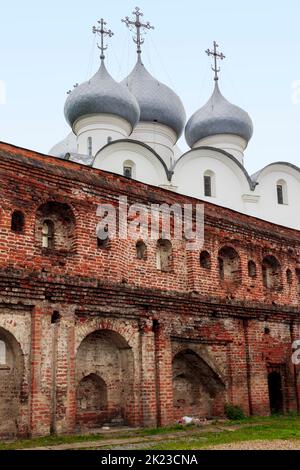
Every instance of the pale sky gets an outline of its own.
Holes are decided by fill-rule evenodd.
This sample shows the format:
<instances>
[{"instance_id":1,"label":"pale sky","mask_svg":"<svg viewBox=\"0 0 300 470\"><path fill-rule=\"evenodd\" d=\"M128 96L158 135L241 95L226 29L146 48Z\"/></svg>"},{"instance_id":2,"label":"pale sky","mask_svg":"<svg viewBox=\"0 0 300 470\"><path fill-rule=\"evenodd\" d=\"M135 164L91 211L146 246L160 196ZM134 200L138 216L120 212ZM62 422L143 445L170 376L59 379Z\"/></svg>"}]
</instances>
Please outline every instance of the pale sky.
<instances>
[{"instance_id":1,"label":"pale sky","mask_svg":"<svg viewBox=\"0 0 300 470\"><path fill-rule=\"evenodd\" d=\"M247 110L254 122L254 136L246 152L245 164L248 171L253 173L272 161L288 161L300 166L300 92L293 97L293 83L300 91L300 1L288 0L282 2L269 0L245 2L234 0L216 0L212 2L165 0L131 0L84 0L20 1L12 0L1 4L0 53L1 62L0 75L0 140L45 153L56 143L67 135L69 128L64 119L63 109L67 90L91 77L99 66L99 54L91 28L103 16L115 34L109 42L107 54L107 67L115 80L121 80L132 70L136 59L135 48L129 32L120 20L131 13L137 5L143 10L145 21L149 20L156 28L146 36L143 57L144 63L151 73L176 91L182 99L188 117L209 99L213 85L213 76L210 68L211 62L204 52L216 40L227 59L221 63L220 89L227 99ZM3 90L5 84L6 90L6 100L4 104ZM186 149L185 141L181 138L180 145Z\"/></svg>"}]
</instances>

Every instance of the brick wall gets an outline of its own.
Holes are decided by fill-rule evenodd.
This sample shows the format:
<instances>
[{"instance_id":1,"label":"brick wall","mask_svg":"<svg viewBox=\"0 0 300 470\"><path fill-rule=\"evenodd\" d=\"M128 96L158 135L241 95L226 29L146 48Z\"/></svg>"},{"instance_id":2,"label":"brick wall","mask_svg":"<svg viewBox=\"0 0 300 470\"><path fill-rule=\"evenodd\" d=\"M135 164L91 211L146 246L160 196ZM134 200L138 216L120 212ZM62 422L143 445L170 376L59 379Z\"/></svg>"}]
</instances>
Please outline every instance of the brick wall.
<instances>
[{"instance_id":1,"label":"brick wall","mask_svg":"<svg viewBox=\"0 0 300 470\"><path fill-rule=\"evenodd\" d=\"M300 336L298 276L300 265L299 233L210 204L205 203L205 242L200 251L186 252L186 241L173 240L169 268L163 271L157 269L157 244L155 240L146 241L146 256L137 257L135 240L110 240L106 247L98 247L96 232L98 203L116 204L119 196L127 196L129 203L197 203L191 198L128 180L119 176L42 155L0 143L0 337L7 345L7 363L0 367L0 422L0 435L45 435L51 432L68 433L109 423L146 426L169 425L186 413L201 417L223 416L225 403L239 404L247 414L270 414L268 379L273 372L280 374L282 389L282 407L285 412L299 410L299 370L291 362L291 343ZM275 289L264 286L263 267L271 255L277 260ZM44 220L51 220L55 228L55 244L46 250L41 244ZM11 216L16 209L25 215L25 225L21 232L12 231ZM209 263L200 263L200 253L207 251ZM249 260L256 265L249 273Z\"/></svg>"}]
</instances>

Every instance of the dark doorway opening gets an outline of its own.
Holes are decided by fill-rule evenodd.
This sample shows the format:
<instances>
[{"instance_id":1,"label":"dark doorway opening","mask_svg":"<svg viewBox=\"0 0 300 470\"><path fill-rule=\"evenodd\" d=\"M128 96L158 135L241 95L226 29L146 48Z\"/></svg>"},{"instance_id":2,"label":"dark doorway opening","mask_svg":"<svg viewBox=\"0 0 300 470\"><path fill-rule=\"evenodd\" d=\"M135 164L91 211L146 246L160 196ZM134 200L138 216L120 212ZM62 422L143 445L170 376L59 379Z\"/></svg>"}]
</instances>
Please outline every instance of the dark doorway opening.
<instances>
[{"instance_id":1,"label":"dark doorway opening","mask_svg":"<svg viewBox=\"0 0 300 470\"><path fill-rule=\"evenodd\" d=\"M284 413L283 412L283 401L282 382L282 378L280 373L275 371L268 373L268 385L269 391L270 409L272 414Z\"/></svg>"}]
</instances>

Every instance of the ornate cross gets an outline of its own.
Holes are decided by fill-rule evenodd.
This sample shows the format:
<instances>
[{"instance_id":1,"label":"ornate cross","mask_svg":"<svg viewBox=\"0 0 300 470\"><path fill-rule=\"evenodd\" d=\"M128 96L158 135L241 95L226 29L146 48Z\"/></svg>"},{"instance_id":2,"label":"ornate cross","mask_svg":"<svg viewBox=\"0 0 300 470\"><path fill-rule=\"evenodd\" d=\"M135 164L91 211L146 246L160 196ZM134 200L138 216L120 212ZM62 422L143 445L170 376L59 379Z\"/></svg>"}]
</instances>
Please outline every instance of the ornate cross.
<instances>
[{"instance_id":1,"label":"ornate cross","mask_svg":"<svg viewBox=\"0 0 300 470\"><path fill-rule=\"evenodd\" d=\"M101 45L97 45L98 47L101 51L101 57L100 55L101 60L104 60L105 58L104 52L107 50L107 46L104 46L104 40L105 36L111 37L115 34L110 30L106 30L105 27L108 24L104 21L103 17L98 23L100 26L100 28L95 26L93 28L93 32L94 34L98 34L101 38Z\"/></svg>"},{"instance_id":2,"label":"ornate cross","mask_svg":"<svg viewBox=\"0 0 300 470\"><path fill-rule=\"evenodd\" d=\"M206 52L208 56L213 56L214 58L214 66L212 66L212 70L215 72L215 76L214 80L217 81L219 80L218 74L220 71L220 67L218 67L218 59L222 60L226 58L226 57L223 53L219 53L217 49L218 49L219 45L214 40L214 50L212 51L209 49L208 49L204 52Z\"/></svg>"},{"instance_id":3,"label":"ornate cross","mask_svg":"<svg viewBox=\"0 0 300 470\"><path fill-rule=\"evenodd\" d=\"M122 19L122 22L126 24L127 27L134 31L136 36L133 40L137 45L137 53L141 55L141 46L144 42L144 39L142 37L142 31L140 31L144 29L148 30L153 29L155 28L149 23L151 22L143 23L141 21L141 17L143 17L143 14L137 6L134 11L133 14L135 17L135 19L131 20L127 17L124 19Z\"/></svg>"}]
</instances>

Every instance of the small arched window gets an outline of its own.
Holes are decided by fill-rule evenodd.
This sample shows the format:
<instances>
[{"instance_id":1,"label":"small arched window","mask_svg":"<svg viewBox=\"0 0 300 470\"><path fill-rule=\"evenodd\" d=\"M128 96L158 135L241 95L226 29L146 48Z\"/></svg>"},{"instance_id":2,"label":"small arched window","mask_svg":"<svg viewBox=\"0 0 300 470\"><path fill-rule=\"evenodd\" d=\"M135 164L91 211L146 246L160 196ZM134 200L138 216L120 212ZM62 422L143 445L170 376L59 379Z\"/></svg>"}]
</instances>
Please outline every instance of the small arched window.
<instances>
[{"instance_id":1,"label":"small arched window","mask_svg":"<svg viewBox=\"0 0 300 470\"><path fill-rule=\"evenodd\" d=\"M200 266L205 269L211 269L211 259L210 255L208 251L202 251L200 255Z\"/></svg>"},{"instance_id":2,"label":"small arched window","mask_svg":"<svg viewBox=\"0 0 300 470\"><path fill-rule=\"evenodd\" d=\"M92 137L88 137L87 142L87 144L88 156L92 156L93 154L93 142Z\"/></svg>"},{"instance_id":3,"label":"small arched window","mask_svg":"<svg viewBox=\"0 0 300 470\"><path fill-rule=\"evenodd\" d=\"M46 220L43 222L42 233L42 246L43 248L52 249L54 248L54 223L50 220Z\"/></svg>"},{"instance_id":4,"label":"small arched window","mask_svg":"<svg viewBox=\"0 0 300 470\"><path fill-rule=\"evenodd\" d=\"M287 269L286 273L286 277L288 285L291 285L293 281L292 271L289 269Z\"/></svg>"},{"instance_id":5,"label":"small arched window","mask_svg":"<svg viewBox=\"0 0 300 470\"><path fill-rule=\"evenodd\" d=\"M172 267L172 245L170 241L165 239L160 239L157 243L157 251L156 255L157 263L157 268L158 270L166 272L171 271Z\"/></svg>"},{"instance_id":6,"label":"small arched window","mask_svg":"<svg viewBox=\"0 0 300 470\"><path fill-rule=\"evenodd\" d=\"M249 277L254 278L255 278L257 273L256 270L256 265L254 261L252 260L251 259L248 263L248 273Z\"/></svg>"},{"instance_id":7,"label":"small arched window","mask_svg":"<svg viewBox=\"0 0 300 470\"><path fill-rule=\"evenodd\" d=\"M107 224L98 234L97 241L97 247L100 249L104 249L108 248L109 244L109 228Z\"/></svg>"},{"instance_id":8,"label":"small arched window","mask_svg":"<svg viewBox=\"0 0 300 470\"><path fill-rule=\"evenodd\" d=\"M5 365L6 363L6 345L4 341L0 340L0 365Z\"/></svg>"},{"instance_id":9,"label":"small arched window","mask_svg":"<svg viewBox=\"0 0 300 470\"><path fill-rule=\"evenodd\" d=\"M24 214L20 211L14 211L12 215L11 224L11 230L16 233L21 233L24 231L25 223L25 219Z\"/></svg>"},{"instance_id":10,"label":"small arched window","mask_svg":"<svg viewBox=\"0 0 300 470\"><path fill-rule=\"evenodd\" d=\"M219 258L218 256L219 264L219 272L221 280L231 283L238 284L241 282L240 259L238 253L231 247L223 247L219 252Z\"/></svg>"},{"instance_id":11,"label":"small arched window","mask_svg":"<svg viewBox=\"0 0 300 470\"><path fill-rule=\"evenodd\" d=\"M287 183L283 180L282 179L277 182L277 201L279 205L287 205L288 203L288 198Z\"/></svg>"},{"instance_id":12,"label":"small arched window","mask_svg":"<svg viewBox=\"0 0 300 470\"><path fill-rule=\"evenodd\" d=\"M134 162L130 160L128 160L124 162L123 167L123 176L124 176L129 179L135 179L136 177L136 166Z\"/></svg>"},{"instance_id":13,"label":"small arched window","mask_svg":"<svg viewBox=\"0 0 300 470\"><path fill-rule=\"evenodd\" d=\"M204 174L204 196L209 197L215 197L216 195L216 188L215 173L209 170L207 170Z\"/></svg>"},{"instance_id":14,"label":"small arched window","mask_svg":"<svg viewBox=\"0 0 300 470\"><path fill-rule=\"evenodd\" d=\"M277 290L281 289L281 269L280 264L277 259L273 256L269 256L264 257L262 264L263 284L265 288L273 290Z\"/></svg>"},{"instance_id":15,"label":"small arched window","mask_svg":"<svg viewBox=\"0 0 300 470\"><path fill-rule=\"evenodd\" d=\"M141 240L136 243L136 255L137 259L141 260L145 260L147 257L147 248L146 244L142 241Z\"/></svg>"}]
</instances>

